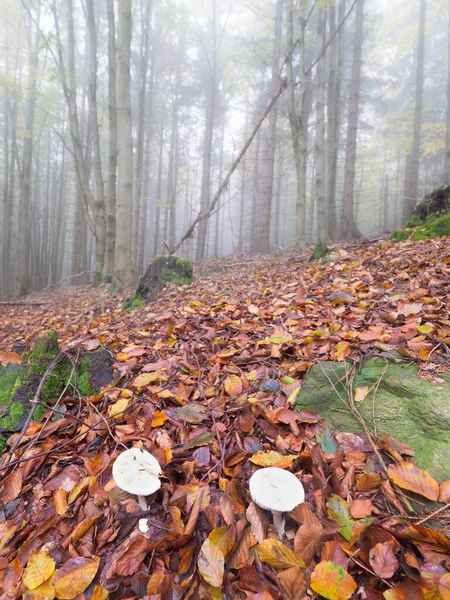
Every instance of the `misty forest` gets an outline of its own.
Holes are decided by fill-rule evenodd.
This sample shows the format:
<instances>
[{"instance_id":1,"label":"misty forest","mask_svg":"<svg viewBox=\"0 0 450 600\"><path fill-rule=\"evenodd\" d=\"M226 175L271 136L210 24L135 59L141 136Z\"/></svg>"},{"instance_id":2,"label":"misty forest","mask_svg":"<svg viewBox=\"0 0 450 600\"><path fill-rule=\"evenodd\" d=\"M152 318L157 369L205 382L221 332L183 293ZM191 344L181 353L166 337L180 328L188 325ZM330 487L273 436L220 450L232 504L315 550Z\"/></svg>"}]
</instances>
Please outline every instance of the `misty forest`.
<instances>
[{"instance_id":1,"label":"misty forest","mask_svg":"<svg viewBox=\"0 0 450 600\"><path fill-rule=\"evenodd\" d=\"M402 225L420 199L450 178L449 37L449 3L443 0L379 2L364 0L298 2L287 0L250 2L238 0L193 2L185 1L74 1L2 0L0 157L1 195L0 296L7 298L42 289L63 280L77 283L111 281L120 289L141 274L154 256L173 252L196 261L238 253L265 253L389 232ZM222 187L231 167L234 172Z\"/></svg>"},{"instance_id":2,"label":"misty forest","mask_svg":"<svg viewBox=\"0 0 450 600\"><path fill-rule=\"evenodd\" d=\"M0 0L0 600L450 600L450 0Z\"/></svg>"}]
</instances>

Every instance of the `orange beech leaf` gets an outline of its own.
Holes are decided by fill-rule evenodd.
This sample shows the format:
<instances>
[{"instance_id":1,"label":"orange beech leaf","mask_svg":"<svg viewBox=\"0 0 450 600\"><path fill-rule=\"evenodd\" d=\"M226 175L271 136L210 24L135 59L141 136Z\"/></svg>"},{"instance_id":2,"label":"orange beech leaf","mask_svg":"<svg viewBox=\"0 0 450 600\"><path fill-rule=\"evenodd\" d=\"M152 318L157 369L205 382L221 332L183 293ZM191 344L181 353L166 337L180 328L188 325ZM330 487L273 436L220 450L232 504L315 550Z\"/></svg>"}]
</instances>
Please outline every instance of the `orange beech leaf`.
<instances>
[{"instance_id":1,"label":"orange beech leaf","mask_svg":"<svg viewBox=\"0 0 450 600\"><path fill-rule=\"evenodd\" d=\"M305 597L306 587L305 574L301 568L294 566L278 573L277 578L280 592L283 600L303 600Z\"/></svg>"},{"instance_id":2,"label":"orange beech leaf","mask_svg":"<svg viewBox=\"0 0 450 600\"><path fill-rule=\"evenodd\" d=\"M1 498L4 504L6 504L16 499L20 495L22 488L22 472L18 470L14 471L3 480L3 490Z\"/></svg>"},{"instance_id":3,"label":"orange beech leaf","mask_svg":"<svg viewBox=\"0 0 450 600\"><path fill-rule=\"evenodd\" d=\"M0 352L0 364L4 367L8 364L12 363L21 365L22 361L22 360L19 355L15 352Z\"/></svg>"},{"instance_id":4,"label":"orange beech leaf","mask_svg":"<svg viewBox=\"0 0 450 600\"><path fill-rule=\"evenodd\" d=\"M356 582L347 572L342 566L330 561L321 561L315 568L311 576L310 585L313 591L330 600L346 600L350 599L357 588Z\"/></svg>"},{"instance_id":5,"label":"orange beech leaf","mask_svg":"<svg viewBox=\"0 0 450 600\"><path fill-rule=\"evenodd\" d=\"M425 471L419 468L409 461L397 464L393 464L389 466L388 471L390 479L397 485L402 488L413 492L423 496L432 501L437 501L439 496L439 486L436 480Z\"/></svg>"},{"instance_id":6,"label":"orange beech leaf","mask_svg":"<svg viewBox=\"0 0 450 600\"><path fill-rule=\"evenodd\" d=\"M439 502L442 503L446 504L450 502L450 480L448 480L440 484L439 489Z\"/></svg>"},{"instance_id":7,"label":"orange beech leaf","mask_svg":"<svg viewBox=\"0 0 450 600\"><path fill-rule=\"evenodd\" d=\"M297 455L283 455L276 451L260 451L250 457L250 461L258 466L267 467L289 468L298 457Z\"/></svg>"},{"instance_id":8,"label":"orange beech leaf","mask_svg":"<svg viewBox=\"0 0 450 600\"><path fill-rule=\"evenodd\" d=\"M369 558L370 564L377 576L383 579L388 579L393 576L398 567L398 561L394 553L395 542L385 542L376 544L370 551Z\"/></svg>"},{"instance_id":9,"label":"orange beech leaf","mask_svg":"<svg viewBox=\"0 0 450 600\"><path fill-rule=\"evenodd\" d=\"M230 553L234 546L236 538L236 529L234 525L230 525L213 530L209 535L208 539L219 548L225 557Z\"/></svg>"},{"instance_id":10,"label":"orange beech leaf","mask_svg":"<svg viewBox=\"0 0 450 600\"><path fill-rule=\"evenodd\" d=\"M232 374L227 377L224 383L224 387L226 392L229 396L236 396L242 393L243 388L241 378L236 375Z\"/></svg>"}]
</instances>

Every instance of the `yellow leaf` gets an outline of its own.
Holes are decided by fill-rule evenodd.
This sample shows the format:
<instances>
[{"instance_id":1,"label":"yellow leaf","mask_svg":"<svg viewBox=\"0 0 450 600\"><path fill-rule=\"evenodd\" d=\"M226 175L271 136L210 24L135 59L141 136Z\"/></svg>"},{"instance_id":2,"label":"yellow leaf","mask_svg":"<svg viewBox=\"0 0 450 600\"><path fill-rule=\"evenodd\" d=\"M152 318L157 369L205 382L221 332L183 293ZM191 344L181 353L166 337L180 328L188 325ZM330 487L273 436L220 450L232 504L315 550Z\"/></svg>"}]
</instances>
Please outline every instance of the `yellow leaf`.
<instances>
[{"instance_id":1,"label":"yellow leaf","mask_svg":"<svg viewBox=\"0 0 450 600\"><path fill-rule=\"evenodd\" d=\"M53 581L57 600L71 600L86 590L94 578L98 570L100 559L98 558L92 560L88 558L80 557L69 559L57 572Z\"/></svg>"},{"instance_id":2,"label":"yellow leaf","mask_svg":"<svg viewBox=\"0 0 450 600\"><path fill-rule=\"evenodd\" d=\"M54 573L49 579L36 588L29 592L26 592L23 596L23 600L53 600L55 597L55 592L53 584Z\"/></svg>"},{"instance_id":3,"label":"yellow leaf","mask_svg":"<svg viewBox=\"0 0 450 600\"><path fill-rule=\"evenodd\" d=\"M257 549L260 560L268 564L276 569L285 569L296 566L306 569L306 566L301 557L291 550L280 541L276 539L267 539L260 543Z\"/></svg>"},{"instance_id":4,"label":"yellow leaf","mask_svg":"<svg viewBox=\"0 0 450 600\"><path fill-rule=\"evenodd\" d=\"M361 402L365 399L369 392L369 386L365 386L363 387L356 388L354 395L354 401L357 402Z\"/></svg>"},{"instance_id":5,"label":"yellow leaf","mask_svg":"<svg viewBox=\"0 0 450 600\"><path fill-rule=\"evenodd\" d=\"M228 376L224 383L224 388L228 395L232 396L236 396L242 393L242 383L241 378L233 374Z\"/></svg>"},{"instance_id":6,"label":"yellow leaf","mask_svg":"<svg viewBox=\"0 0 450 600\"><path fill-rule=\"evenodd\" d=\"M68 500L68 504L70 504L74 502L79 496L89 485L92 479L90 476L87 476L78 484L72 489L69 495Z\"/></svg>"},{"instance_id":7,"label":"yellow leaf","mask_svg":"<svg viewBox=\"0 0 450 600\"><path fill-rule=\"evenodd\" d=\"M109 416L116 418L123 418L123 413L128 407L130 403L131 399L129 398L121 398L115 402L109 409Z\"/></svg>"},{"instance_id":8,"label":"yellow leaf","mask_svg":"<svg viewBox=\"0 0 450 600\"><path fill-rule=\"evenodd\" d=\"M255 315L258 315L259 311L258 307L253 304L251 304L248 306L248 310L251 314Z\"/></svg>"},{"instance_id":9,"label":"yellow leaf","mask_svg":"<svg viewBox=\"0 0 450 600\"><path fill-rule=\"evenodd\" d=\"M95 586L91 595L90 600L107 600L109 593L103 586Z\"/></svg>"},{"instance_id":10,"label":"yellow leaf","mask_svg":"<svg viewBox=\"0 0 450 600\"><path fill-rule=\"evenodd\" d=\"M413 492L423 496L432 501L437 501L439 497L439 486L436 480L425 471L419 468L410 462L404 462L399 464L393 464L389 466L388 471L390 479L397 485L402 488Z\"/></svg>"},{"instance_id":11,"label":"yellow leaf","mask_svg":"<svg viewBox=\"0 0 450 600\"><path fill-rule=\"evenodd\" d=\"M167 382L167 377L157 372L153 373L142 373L133 381L132 385L135 387L140 387L145 386L151 383L158 382Z\"/></svg>"},{"instance_id":12,"label":"yellow leaf","mask_svg":"<svg viewBox=\"0 0 450 600\"><path fill-rule=\"evenodd\" d=\"M64 489L60 489L55 492L53 498L57 514L59 515L63 515L67 512L68 506L67 497L67 493Z\"/></svg>"},{"instance_id":13,"label":"yellow leaf","mask_svg":"<svg viewBox=\"0 0 450 600\"><path fill-rule=\"evenodd\" d=\"M220 548L208 539L202 544L197 563L199 571L205 581L214 587L217 588L221 587L224 574L224 556Z\"/></svg>"},{"instance_id":14,"label":"yellow leaf","mask_svg":"<svg viewBox=\"0 0 450 600\"><path fill-rule=\"evenodd\" d=\"M315 567L314 571L311 575L310 585L313 591L330 600L349 600L357 589L356 581L347 573L343 567L330 561L322 561Z\"/></svg>"},{"instance_id":15,"label":"yellow leaf","mask_svg":"<svg viewBox=\"0 0 450 600\"><path fill-rule=\"evenodd\" d=\"M276 451L259 451L253 455L250 459L251 462L259 466L266 467L290 468L292 464L298 457L297 455L283 455Z\"/></svg>"},{"instance_id":16,"label":"yellow leaf","mask_svg":"<svg viewBox=\"0 0 450 600\"><path fill-rule=\"evenodd\" d=\"M162 411L155 411L152 418L151 426L154 427L158 427L162 425L166 422L167 418L166 414Z\"/></svg>"},{"instance_id":17,"label":"yellow leaf","mask_svg":"<svg viewBox=\"0 0 450 600\"><path fill-rule=\"evenodd\" d=\"M30 589L35 589L51 577L55 570L55 560L48 555L46 551L43 551L30 556L23 578L23 583Z\"/></svg>"}]
</instances>

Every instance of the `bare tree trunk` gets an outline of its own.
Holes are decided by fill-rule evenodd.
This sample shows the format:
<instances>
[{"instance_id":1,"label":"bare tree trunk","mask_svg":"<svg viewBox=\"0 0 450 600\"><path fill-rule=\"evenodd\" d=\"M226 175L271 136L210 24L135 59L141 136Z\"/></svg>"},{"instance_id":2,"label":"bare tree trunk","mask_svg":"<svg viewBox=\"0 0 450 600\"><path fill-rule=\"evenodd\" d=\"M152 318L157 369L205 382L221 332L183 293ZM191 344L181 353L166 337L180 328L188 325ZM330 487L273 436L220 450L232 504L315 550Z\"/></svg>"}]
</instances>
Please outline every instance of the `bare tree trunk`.
<instances>
[{"instance_id":1,"label":"bare tree trunk","mask_svg":"<svg viewBox=\"0 0 450 600\"><path fill-rule=\"evenodd\" d=\"M5 87L4 94L5 99L4 104L4 121L3 154L3 168L2 205L1 216L2 220L1 225L0 256L0 298L4 298L8 297L8 266L9 244L9 195L8 191L9 183L9 108L9 91Z\"/></svg>"},{"instance_id":2,"label":"bare tree trunk","mask_svg":"<svg viewBox=\"0 0 450 600\"><path fill-rule=\"evenodd\" d=\"M208 62L209 70L209 80L207 85L206 98L206 112L203 154L202 181L201 188L200 213L205 213L210 203L211 187L211 164L212 146L215 116L217 89L217 50L216 27L216 9L215 0L211 0L212 14L212 56ZM203 259L205 255L205 251L208 223L208 219L202 219L199 224L198 237L196 251L196 260L197 262Z\"/></svg>"},{"instance_id":3,"label":"bare tree trunk","mask_svg":"<svg viewBox=\"0 0 450 600\"><path fill-rule=\"evenodd\" d=\"M38 7L37 22L35 36L32 40L32 35L30 30L28 34L29 70L27 107L25 127L27 134L24 138L23 145L23 153L20 192L19 223L20 249L20 257L19 266L20 270L19 283L19 295L24 295L28 293L30 284L29 277L30 249L30 233L29 229L31 194L31 185L33 150L33 135L34 119L36 100L36 93L39 59L39 42L40 40L39 29L40 12ZM31 22L29 25L31 29Z\"/></svg>"},{"instance_id":4,"label":"bare tree trunk","mask_svg":"<svg viewBox=\"0 0 450 600\"><path fill-rule=\"evenodd\" d=\"M325 243L329 242L328 227L328 217L326 191L325 187L326 167L325 144L325 95L326 81L325 60L320 60L317 66L316 112L315 164L316 176L315 182L316 194L318 238L320 242ZM318 25L317 35L318 34L319 47L324 47L326 42L326 26L327 12L324 8L317 17Z\"/></svg>"},{"instance_id":5,"label":"bare tree trunk","mask_svg":"<svg viewBox=\"0 0 450 600\"><path fill-rule=\"evenodd\" d=\"M262 189L262 201L261 230L258 242L258 250L262 253L266 253L270 252L270 236L272 209L273 188L276 140L277 128L277 106L275 106L269 116L268 130L264 142ZM280 84L280 65L281 43L283 12L284 0L277 0L276 5L274 42L272 55L270 95L273 96L276 92Z\"/></svg>"},{"instance_id":6,"label":"bare tree trunk","mask_svg":"<svg viewBox=\"0 0 450 600\"><path fill-rule=\"evenodd\" d=\"M252 195L251 218L250 245L250 252L258 252L258 236L259 232L258 213L258 198L260 189L259 185L260 165L261 130L257 135L254 159L253 172Z\"/></svg>"},{"instance_id":7,"label":"bare tree trunk","mask_svg":"<svg viewBox=\"0 0 450 600\"><path fill-rule=\"evenodd\" d=\"M116 215L117 219L115 257L115 266L113 282L115 289L122 290L132 283L133 271L131 255L132 237L132 209L133 187L133 157L131 111L130 78L130 61L132 25L131 0L121 0L119 5L117 51L117 99L118 161L118 179Z\"/></svg>"},{"instance_id":8,"label":"bare tree trunk","mask_svg":"<svg viewBox=\"0 0 450 600\"><path fill-rule=\"evenodd\" d=\"M363 37L364 25L364 4L365 0L359 0L356 10L354 49L353 53L352 76L346 148L344 184L343 231L344 238L348 240L355 239L361 236L355 221L354 210L354 196L356 165L356 150L359 114Z\"/></svg>"},{"instance_id":9,"label":"bare tree trunk","mask_svg":"<svg viewBox=\"0 0 450 600\"><path fill-rule=\"evenodd\" d=\"M450 182L450 0L449 0L448 5L448 13L449 23L448 28L449 32L448 37L448 62L447 85L447 122L446 141L445 158L444 173L443 182L449 184Z\"/></svg>"},{"instance_id":10,"label":"bare tree trunk","mask_svg":"<svg viewBox=\"0 0 450 600\"><path fill-rule=\"evenodd\" d=\"M420 161L421 132L423 100L424 78L425 40L426 18L426 12L427 4L426 0L421 0L420 8L419 27L419 32L416 69L416 86L415 101L414 124L414 131L411 155L410 156L410 175L405 184L404 222L408 219L417 204L418 196Z\"/></svg>"},{"instance_id":11,"label":"bare tree trunk","mask_svg":"<svg viewBox=\"0 0 450 600\"><path fill-rule=\"evenodd\" d=\"M105 196L101 160L100 135L99 130L97 100L97 42L94 5L92 0L86 0L87 22L89 49L89 74L88 97L90 120L93 139L93 165L96 191L94 216L95 220L96 246L96 271L94 277L94 285L99 285L102 281L102 273L105 259L106 243L106 225Z\"/></svg>"},{"instance_id":12,"label":"bare tree trunk","mask_svg":"<svg viewBox=\"0 0 450 600\"><path fill-rule=\"evenodd\" d=\"M155 228L154 235L153 256L158 255L160 247L160 221L161 205L162 183L163 154L164 144L164 120L161 123L160 139L159 152L158 175L156 195Z\"/></svg>"},{"instance_id":13,"label":"bare tree trunk","mask_svg":"<svg viewBox=\"0 0 450 600\"><path fill-rule=\"evenodd\" d=\"M274 236L274 243L276 247L280 247L280 223L281 201L281 194L283 177L284 161L284 147L279 143L278 150L277 173L276 193L275 196L276 205L275 203Z\"/></svg>"},{"instance_id":14,"label":"bare tree trunk","mask_svg":"<svg viewBox=\"0 0 450 600\"><path fill-rule=\"evenodd\" d=\"M140 60L138 116L137 122L136 163L136 174L134 190L133 226L132 243L132 256L133 266L137 267L138 257L139 231L141 219L142 188L143 180L144 140L145 136L146 92L149 55L149 41L150 37L149 33L152 7L152 0L147 0L144 14L143 5L141 1L141 22L142 34Z\"/></svg>"},{"instance_id":15,"label":"bare tree trunk","mask_svg":"<svg viewBox=\"0 0 450 600\"><path fill-rule=\"evenodd\" d=\"M305 66L305 8L304 3L300 1L299 14L300 31L298 44L299 50L299 97L298 102L295 96L293 62L294 25L293 2L289 1L287 30L288 34L288 48L292 49L289 53L286 63L288 83L288 111L296 172L296 246L300 248L304 246L305 242L306 200L306 149L305 108L306 89Z\"/></svg>"},{"instance_id":16,"label":"bare tree trunk","mask_svg":"<svg viewBox=\"0 0 450 600\"><path fill-rule=\"evenodd\" d=\"M106 227L106 240L105 261L103 270L105 282L111 282L113 278L115 250L116 220L116 194L117 160L117 118L116 95L116 40L115 29L114 0L107 0L108 36L108 121L109 127L108 150L108 181L106 214L107 212Z\"/></svg>"}]
</instances>

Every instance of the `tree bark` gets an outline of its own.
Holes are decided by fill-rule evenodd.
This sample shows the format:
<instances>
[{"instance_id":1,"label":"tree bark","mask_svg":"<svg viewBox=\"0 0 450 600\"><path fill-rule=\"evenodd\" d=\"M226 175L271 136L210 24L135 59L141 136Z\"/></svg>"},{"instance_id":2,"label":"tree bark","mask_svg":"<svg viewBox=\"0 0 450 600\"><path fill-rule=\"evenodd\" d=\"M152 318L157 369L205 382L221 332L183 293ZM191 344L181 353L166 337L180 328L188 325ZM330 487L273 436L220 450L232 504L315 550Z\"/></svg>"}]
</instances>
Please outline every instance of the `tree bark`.
<instances>
[{"instance_id":1,"label":"tree bark","mask_svg":"<svg viewBox=\"0 0 450 600\"><path fill-rule=\"evenodd\" d=\"M356 10L354 47L353 52L352 75L349 110L345 162L344 189L343 224L343 235L346 240L350 240L355 239L361 236L356 223L354 213L354 196L356 165L356 150L359 115L363 38L364 24L364 4L365 0L359 0Z\"/></svg>"},{"instance_id":2,"label":"tree bark","mask_svg":"<svg viewBox=\"0 0 450 600\"><path fill-rule=\"evenodd\" d=\"M269 115L269 119L267 131L264 142L262 189L262 201L261 230L258 242L258 248L259 252L264 253L270 252L271 242L270 237L272 210L275 152L277 128L277 106L275 106ZM281 43L283 12L284 0L277 0L276 5L274 41L272 55L270 97L275 94L280 84L280 65Z\"/></svg>"},{"instance_id":3,"label":"tree bark","mask_svg":"<svg viewBox=\"0 0 450 600\"><path fill-rule=\"evenodd\" d=\"M447 87L447 120L446 141L445 158L444 171L443 182L449 185L450 181L450 0L448 2L448 60Z\"/></svg>"},{"instance_id":4,"label":"tree bark","mask_svg":"<svg viewBox=\"0 0 450 600\"><path fill-rule=\"evenodd\" d=\"M97 96L97 41L95 13L93 0L86 0L87 24L89 51L89 73L88 96L89 112L93 143L93 166L95 182L95 208L94 213L95 217L96 257L96 267L94 277L94 285L99 285L102 281L102 274L104 266L106 246L106 224L105 197L101 158L100 136L98 119Z\"/></svg>"},{"instance_id":5,"label":"tree bark","mask_svg":"<svg viewBox=\"0 0 450 600\"><path fill-rule=\"evenodd\" d=\"M29 277L30 249L30 235L29 226L30 218L32 163L33 157L33 138L34 118L36 102L36 94L39 59L39 46L40 40L39 29L40 11L38 7L36 31L33 40L31 30L28 34L29 71L28 82L28 93L25 125L26 133L23 143L23 151L19 208L19 223L20 255L19 266L20 270L18 295L24 295L28 293L30 284Z\"/></svg>"},{"instance_id":6,"label":"tree bark","mask_svg":"<svg viewBox=\"0 0 450 600\"><path fill-rule=\"evenodd\" d=\"M417 203L418 196L420 161L421 131L424 82L425 37L427 0L421 0L420 7L419 30L417 54L416 75L415 109L414 114L414 130L412 148L410 156L410 169L409 176L405 183L404 221L406 221L412 213Z\"/></svg>"},{"instance_id":7,"label":"tree bark","mask_svg":"<svg viewBox=\"0 0 450 600\"><path fill-rule=\"evenodd\" d=\"M106 238L105 261L103 270L105 282L111 282L113 278L115 250L116 220L116 190L117 168L117 117L116 94L116 40L114 6L114 0L107 0L108 38L108 125L109 129L108 148L108 172L106 218Z\"/></svg>"},{"instance_id":8,"label":"tree bark","mask_svg":"<svg viewBox=\"0 0 450 600\"><path fill-rule=\"evenodd\" d=\"M304 3L300 1L299 14L300 31L298 44L299 60L298 70L299 74L299 96L298 101L295 94L293 62L294 26L294 20L293 1L289 2L287 29L288 33L288 48L290 49L286 63L288 86L288 113L290 125L296 173L296 246L301 249L305 243L306 201L306 139L305 116L306 83L305 70L305 10Z\"/></svg>"},{"instance_id":9,"label":"tree bark","mask_svg":"<svg viewBox=\"0 0 450 600\"><path fill-rule=\"evenodd\" d=\"M117 220L115 254L115 265L113 282L115 290L122 290L131 284L133 277L133 271L131 254L132 240L132 209L133 187L133 158L130 85L130 62L132 26L131 0L121 0L119 4L117 50L117 100L118 160L118 175L116 216Z\"/></svg>"}]
</instances>

